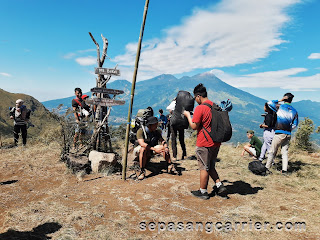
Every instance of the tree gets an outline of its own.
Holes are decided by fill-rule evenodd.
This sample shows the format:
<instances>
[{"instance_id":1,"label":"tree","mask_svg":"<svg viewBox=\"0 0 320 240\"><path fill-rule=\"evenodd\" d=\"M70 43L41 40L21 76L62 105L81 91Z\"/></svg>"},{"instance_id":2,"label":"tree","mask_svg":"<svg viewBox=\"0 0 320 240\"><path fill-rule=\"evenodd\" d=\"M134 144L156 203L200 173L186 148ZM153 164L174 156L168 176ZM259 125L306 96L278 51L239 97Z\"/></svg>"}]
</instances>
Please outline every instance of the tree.
<instances>
[{"instance_id":1,"label":"tree","mask_svg":"<svg viewBox=\"0 0 320 240\"><path fill-rule=\"evenodd\" d=\"M316 131L316 133L320 133L320 127L319 125Z\"/></svg>"},{"instance_id":2,"label":"tree","mask_svg":"<svg viewBox=\"0 0 320 240\"><path fill-rule=\"evenodd\" d=\"M312 145L310 141L310 136L313 132L315 128L313 121L307 117L305 119L299 123L297 133L296 131L295 137L296 141L295 142L297 147L303 150L311 150L311 147ZM319 131L319 126L318 129Z\"/></svg>"}]
</instances>

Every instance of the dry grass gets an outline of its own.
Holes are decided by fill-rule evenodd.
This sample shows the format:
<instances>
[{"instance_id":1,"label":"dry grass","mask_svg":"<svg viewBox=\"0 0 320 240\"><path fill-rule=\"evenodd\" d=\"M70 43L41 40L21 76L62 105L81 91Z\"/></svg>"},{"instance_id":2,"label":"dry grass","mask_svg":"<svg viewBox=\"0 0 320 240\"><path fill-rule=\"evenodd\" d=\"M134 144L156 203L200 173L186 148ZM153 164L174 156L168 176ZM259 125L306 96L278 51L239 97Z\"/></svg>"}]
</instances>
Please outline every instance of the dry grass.
<instances>
[{"instance_id":1,"label":"dry grass","mask_svg":"<svg viewBox=\"0 0 320 240\"><path fill-rule=\"evenodd\" d=\"M169 175L162 169L140 182L130 179L122 182L120 173L109 175L105 173L85 175L82 171L74 175L60 161L60 146L54 142L30 145L26 148L0 149L0 182L5 183L1 185L0 222L0 238L10 230L29 233L32 229L45 223L58 223L63 227L53 232L43 232L44 235L60 240L79 239L151 239L156 237L162 239L319 239L320 208L318 203L320 195L319 179L320 175L320 159L292 149L289 155L290 167L294 170L290 176L284 177L274 169L274 175L263 177L254 175L246 168L251 159L240 157L241 147L222 146L219 155L220 160L217 164L218 173L230 192L228 199L215 196L206 201L192 197L189 191L199 188L199 172L197 168L197 161L192 158L194 151L194 142L188 139L187 146L188 160L177 160L177 166L183 175ZM273 225L277 222L306 222L306 231L279 231L272 229L257 231L248 229L233 231L217 231L213 229L212 233L185 230L178 232L155 230L140 231L139 222L164 222L185 223L190 222L201 222L249 222L269 222ZM156 156L152 161L153 168L164 166L162 159Z\"/></svg>"}]
</instances>

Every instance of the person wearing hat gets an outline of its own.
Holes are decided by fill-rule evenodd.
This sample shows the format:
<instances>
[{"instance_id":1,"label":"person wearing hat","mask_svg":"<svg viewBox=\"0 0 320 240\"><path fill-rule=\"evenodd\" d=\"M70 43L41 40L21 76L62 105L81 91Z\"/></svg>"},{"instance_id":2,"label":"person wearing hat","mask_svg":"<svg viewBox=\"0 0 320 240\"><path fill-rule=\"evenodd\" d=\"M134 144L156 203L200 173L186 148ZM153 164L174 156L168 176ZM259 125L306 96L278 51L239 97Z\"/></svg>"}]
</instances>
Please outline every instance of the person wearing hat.
<instances>
[{"instance_id":1,"label":"person wearing hat","mask_svg":"<svg viewBox=\"0 0 320 240\"><path fill-rule=\"evenodd\" d=\"M289 144L291 137L291 131L298 126L299 121L298 120L298 113L296 109L291 105L294 95L290 93L286 93L281 100L273 100L272 102L277 105L280 101L285 103L280 105L277 111L277 121L275 127L275 135L272 141L270 149L268 153L268 159L266 164L266 168L270 170L271 166L276 154L279 147L281 146L282 162L282 169L281 173L284 175L287 175L288 161L288 152Z\"/></svg>"},{"instance_id":2,"label":"person wearing hat","mask_svg":"<svg viewBox=\"0 0 320 240\"><path fill-rule=\"evenodd\" d=\"M10 119L13 119L14 121L14 143L17 147L19 136L20 131L21 133L24 147L26 145L27 139L27 118L26 120L27 113L27 109L25 105L23 105L24 101L22 99L18 99L16 102L16 106L10 110Z\"/></svg>"},{"instance_id":3,"label":"person wearing hat","mask_svg":"<svg viewBox=\"0 0 320 240\"><path fill-rule=\"evenodd\" d=\"M139 145L134 150L135 154L139 156L140 172L137 179L141 180L145 178L145 167L147 163L150 159L154 153L162 155L166 161L168 166L168 173L173 173L175 170L174 164L171 161L169 150L167 143L162 137L161 130L157 128L158 126L158 119L155 117L150 117L147 119L146 128L140 128L137 132L137 138Z\"/></svg>"},{"instance_id":4,"label":"person wearing hat","mask_svg":"<svg viewBox=\"0 0 320 240\"><path fill-rule=\"evenodd\" d=\"M259 127L264 129L263 136L263 144L261 150L260 157L259 155L259 160L262 161L265 157L266 152L270 149L272 141L273 138L275 134L274 130L276 122L277 115L276 114L277 108L276 110L276 105L271 101L267 102L266 102L264 106L264 110L266 113L264 116L264 122Z\"/></svg>"},{"instance_id":5,"label":"person wearing hat","mask_svg":"<svg viewBox=\"0 0 320 240\"><path fill-rule=\"evenodd\" d=\"M254 159L258 159L258 156L259 158L261 152L261 148L263 144L262 143L257 136L254 135L254 131L252 130L248 130L247 133L247 138L251 140L250 141L247 145L244 146L243 152L242 150L241 156L244 156L245 152L248 152Z\"/></svg>"}]
</instances>

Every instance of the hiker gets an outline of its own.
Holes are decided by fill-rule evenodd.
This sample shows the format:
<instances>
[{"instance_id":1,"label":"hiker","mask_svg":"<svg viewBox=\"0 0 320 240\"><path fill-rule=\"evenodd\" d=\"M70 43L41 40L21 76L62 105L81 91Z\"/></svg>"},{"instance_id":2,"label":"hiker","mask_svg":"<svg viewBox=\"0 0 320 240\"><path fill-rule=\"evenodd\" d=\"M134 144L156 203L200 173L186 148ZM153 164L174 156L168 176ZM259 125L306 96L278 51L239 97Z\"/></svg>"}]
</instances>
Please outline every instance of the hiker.
<instances>
[{"instance_id":1,"label":"hiker","mask_svg":"<svg viewBox=\"0 0 320 240\"><path fill-rule=\"evenodd\" d=\"M277 108L276 110L276 105L271 101L267 102L266 102L264 106L264 110L266 113L264 116L264 121L259 127L264 129L263 136L263 144L261 150L260 157L259 155L259 160L262 161L265 157L266 152L270 149L272 141L273 138L275 134L274 129L276 122L277 115L276 114Z\"/></svg>"},{"instance_id":2,"label":"hiker","mask_svg":"<svg viewBox=\"0 0 320 240\"><path fill-rule=\"evenodd\" d=\"M167 142L169 142L171 133L171 124L170 120L174 109L176 104L176 98L174 98L172 102L168 105L166 109L170 112L169 113L167 116L167 121L168 119L167 126Z\"/></svg>"},{"instance_id":3,"label":"hiker","mask_svg":"<svg viewBox=\"0 0 320 240\"><path fill-rule=\"evenodd\" d=\"M17 101L16 99L16 106L12 108L11 107L10 115L10 119L13 119L14 121L14 145L17 146L19 137L19 133L21 132L23 144L23 146L25 146L27 142L27 121L28 123L27 114L27 109L25 105L23 105L24 101L22 99L18 99Z\"/></svg>"},{"instance_id":4,"label":"hiker","mask_svg":"<svg viewBox=\"0 0 320 240\"><path fill-rule=\"evenodd\" d=\"M141 180L145 178L145 167L147 163L150 159L154 153L159 154L163 156L167 163L167 169L168 173L172 173L176 171L174 165L171 161L170 157L169 150L167 143L162 137L161 130L157 128L158 126L158 119L152 116L147 119L146 128L140 128L137 133L138 146L134 148L134 153L139 156L139 160L140 172L137 179ZM161 143L161 145L158 144Z\"/></svg>"},{"instance_id":5,"label":"hiker","mask_svg":"<svg viewBox=\"0 0 320 240\"><path fill-rule=\"evenodd\" d=\"M172 121L169 122L170 126L168 127L168 131L170 131L170 134L168 135L167 136L167 140L168 142L171 134L171 144L173 157L174 160L177 160L177 137L179 133L179 140L182 151L182 153L181 160L182 160L187 156L185 143L184 138L184 128L178 125L171 125ZM172 116L174 110L176 105L176 98L175 98L166 109L170 112L171 116Z\"/></svg>"},{"instance_id":6,"label":"hiker","mask_svg":"<svg viewBox=\"0 0 320 240\"><path fill-rule=\"evenodd\" d=\"M76 98L72 100L72 104L74 115L76 122L75 132L74 139L73 147L76 148L76 146L79 139L81 146L82 144L82 139L84 134L86 134L87 129L87 124L86 120L90 115L90 108L85 102L82 95L82 90L79 88L75 88L75 94Z\"/></svg>"},{"instance_id":7,"label":"hiker","mask_svg":"<svg viewBox=\"0 0 320 240\"><path fill-rule=\"evenodd\" d=\"M158 113L157 117L159 121L159 125L162 131L164 128L166 128L167 122L168 121L166 116L163 114L163 110L161 109L159 109L159 115Z\"/></svg>"},{"instance_id":8,"label":"hiker","mask_svg":"<svg viewBox=\"0 0 320 240\"><path fill-rule=\"evenodd\" d=\"M192 194L197 197L203 199L209 199L207 188L209 179L209 175L215 183L215 190L218 195L223 196L226 194L227 190L226 188L220 180L219 176L215 168L215 164L221 143L219 142L213 142L211 138L204 128L211 132L211 125L212 115L211 108L203 104L208 102L212 107L213 102L208 99L207 94L206 88L200 83L195 87L193 92L195 100L199 105L194 109L193 119L189 111L184 111L183 113L188 120L190 126L193 130L197 130L196 153L200 171L200 189L196 191L191 191Z\"/></svg>"},{"instance_id":9,"label":"hiker","mask_svg":"<svg viewBox=\"0 0 320 240\"><path fill-rule=\"evenodd\" d=\"M282 165L282 169L281 173L284 175L287 175L288 161L288 152L289 144L291 137L291 132L294 128L298 126L298 113L296 109L291 105L294 95L290 93L286 93L281 100L272 100L273 104L278 104L280 101L285 103L280 105L277 111L277 120L275 128L275 135L272 141L271 147L268 153L268 157L266 167L269 171L278 149L281 145Z\"/></svg>"},{"instance_id":10,"label":"hiker","mask_svg":"<svg viewBox=\"0 0 320 240\"><path fill-rule=\"evenodd\" d=\"M254 135L254 131L252 130L248 130L247 133L247 138L250 139L250 142L246 145L242 148L244 148L241 154L242 158L244 156L245 152L248 152L250 156L251 156L255 159L259 159L257 158L259 157L261 152L261 148L263 144L262 143L257 136Z\"/></svg>"}]
</instances>

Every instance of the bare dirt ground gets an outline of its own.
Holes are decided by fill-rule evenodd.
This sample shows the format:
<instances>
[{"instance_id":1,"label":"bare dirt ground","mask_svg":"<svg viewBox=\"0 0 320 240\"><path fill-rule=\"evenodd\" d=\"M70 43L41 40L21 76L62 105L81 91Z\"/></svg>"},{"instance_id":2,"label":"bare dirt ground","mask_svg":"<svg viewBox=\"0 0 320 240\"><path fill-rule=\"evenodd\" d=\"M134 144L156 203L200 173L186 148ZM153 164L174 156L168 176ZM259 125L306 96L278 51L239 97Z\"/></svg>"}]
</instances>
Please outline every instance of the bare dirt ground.
<instances>
[{"instance_id":1,"label":"bare dirt ground","mask_svg":"<svg viewBox=\"0 0 320 240\"><path fill-rule=\"evenodd\" d=\"M209 200L202 200L192 196L189 190L196 190L199 186L199 173L196 160L192 157L194 150L192 144L188 148L188 160L177 160L177 166L182 175L169 175L164 170L165 163L158 157L153 158L149 166L148 177L141 182L130 178L125 181L121 180L121 174L117 173L110 176L102 173L82 176L71 173L59 159L60 150L55 142L48 145L30 145L26 148L0 149L0 194L1 198L0 209L0 239L84 239L200 239L320 239L319 227L320 219L319 193L320 160L318 156L300 152L290 152L290 167L292 174L286 178L273 168L273 175L264 177L253 175L247 168L248 163L252 159L240 157L241 149L228 146L221 147L217 169L229 192L227 199L213 195ZM305 222L305 229L296 229L295 222ZM261 231L256 229L261 222ZM134 173L129 171L127 177ZM211 180L209 189L213 186Z\"/></svg>"}]
</instances>

